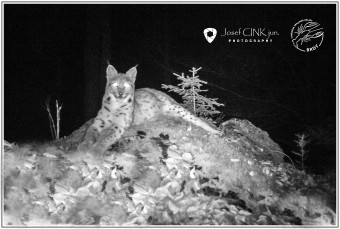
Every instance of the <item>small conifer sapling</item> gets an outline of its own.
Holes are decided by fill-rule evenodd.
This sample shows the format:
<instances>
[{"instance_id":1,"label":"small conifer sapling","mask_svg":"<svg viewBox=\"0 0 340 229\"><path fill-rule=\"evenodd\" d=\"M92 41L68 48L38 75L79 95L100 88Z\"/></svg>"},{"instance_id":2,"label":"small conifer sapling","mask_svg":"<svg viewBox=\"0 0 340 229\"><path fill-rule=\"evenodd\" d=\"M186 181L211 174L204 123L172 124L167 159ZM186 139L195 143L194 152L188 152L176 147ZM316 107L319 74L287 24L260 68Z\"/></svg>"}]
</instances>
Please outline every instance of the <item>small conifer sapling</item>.
<instances>
[{"instance_id":1,"label":"small conifer sapling","mask_svg":"<svg viewBox=\"0 0 340 229\"><path fill-rule=\"evenodd\" d=\"M310 143L310 140L307 140L308 136L309 137L308 135L304 133L300 134L299 133L295 135L297 137L297 141L296 139L295 142L297 145L299 149L299 152L292 151L292 153L300 157L300 161L299 163L303 170L305 169L305 165L304 163L308 156L307 153L309 152L305 149L306 145Z\"/></svg>"},{"instance_id":2,"label":"small conifer sapling","mask_svg":"<svg viewBox=\"0 0 340 229\"><path fill-rule=\"evenodd\" d=\"M200 79L197 73L201 68L201 67L197 69L193 66L192 70L188 70L193 74L190 76L185 76L183 72L181 75L174 73L173 74L182 82L177 85L179 86L167 85L162 84L162 88L172 91L182 96L183 102L182 106L189 110L194 114L199 117L204 117L202 118L210 119L212 116L221 113L216 108L216 106L224 106L224 104L218 103L216 98L208 98L202 95L202 92L206 92L209 90L202 90L201 87L205 84L207 84L207 82Z\"/></svg>"}]
</instances>

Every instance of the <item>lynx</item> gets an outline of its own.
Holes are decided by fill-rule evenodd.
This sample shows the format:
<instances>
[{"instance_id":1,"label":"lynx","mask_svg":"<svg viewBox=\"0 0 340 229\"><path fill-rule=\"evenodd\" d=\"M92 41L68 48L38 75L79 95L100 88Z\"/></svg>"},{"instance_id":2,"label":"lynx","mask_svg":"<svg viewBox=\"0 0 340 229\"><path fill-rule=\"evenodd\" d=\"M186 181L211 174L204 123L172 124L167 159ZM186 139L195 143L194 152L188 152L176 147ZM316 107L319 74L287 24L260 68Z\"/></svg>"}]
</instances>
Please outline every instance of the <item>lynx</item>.
<instances>
[{"instance_id":1,"label":"lynx","mask_svg":"<svg viewBox=\"0 0 340 229\"><path fill-rule=\"evenodd\" d=\"M154 118L161 114L175 117L179 117L202 128L207 131L214 134L220 134L220 131L212 127L208 124L192 114L180 105L168 95L160 91L148 88L143 88L135 90L135 83L137 72L136 67L133 67L124 74L120 73L110 64L106 70L107 82L104 96L102 102L102 106L92 124L87 131L78 149L84 150L85 149L103 153L111 145L117 141L130 126L137 125Z\"/></svg>"}]
</instances>

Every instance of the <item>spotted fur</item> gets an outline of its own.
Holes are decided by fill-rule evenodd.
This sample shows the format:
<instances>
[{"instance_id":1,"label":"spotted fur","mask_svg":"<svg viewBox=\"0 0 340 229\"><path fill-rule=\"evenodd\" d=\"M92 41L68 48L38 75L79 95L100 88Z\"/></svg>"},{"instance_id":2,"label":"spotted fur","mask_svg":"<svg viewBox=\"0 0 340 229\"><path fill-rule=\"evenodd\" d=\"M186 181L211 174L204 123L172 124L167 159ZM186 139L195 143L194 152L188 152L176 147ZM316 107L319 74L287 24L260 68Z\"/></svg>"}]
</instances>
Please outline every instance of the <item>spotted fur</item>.
<instances>
[{"instance_id":1,"label":"spotted fur","mask_svg":"<svg viewBox=\"0 0 340 229\"><path fill-rule=\"evenodd\" d=\"M83 142L80 146L83 148L93 148L97 151L103 152L111 145L119 139L126 130L132 125L137 125L154 118L161 114L175 117L179 117L200 127L211 133L220 134L219 130L215 129L205 122L195 116L181 106L168 95L160 91L148 88L144 88L135 90L135 82L137 71L135 67L132 68L124 74L118 72L113 66L109 65L106 70L107 78L107 82L105 92L102 103L102 107L99 111L97 116L92 124L84 136Z\"/></svg>"}]
</instances>

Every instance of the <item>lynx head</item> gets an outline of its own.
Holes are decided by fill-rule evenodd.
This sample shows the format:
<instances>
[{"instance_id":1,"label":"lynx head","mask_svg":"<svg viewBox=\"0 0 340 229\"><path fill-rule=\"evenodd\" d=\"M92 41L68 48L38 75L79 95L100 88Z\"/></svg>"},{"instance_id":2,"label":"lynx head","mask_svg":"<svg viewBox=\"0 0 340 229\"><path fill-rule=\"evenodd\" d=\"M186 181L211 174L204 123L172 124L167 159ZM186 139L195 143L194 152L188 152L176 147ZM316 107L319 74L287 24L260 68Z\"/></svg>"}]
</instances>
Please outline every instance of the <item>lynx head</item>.
<instances>
[{"instance_id":1,"label":"lynx head","mask_svg":"<svg viewBox=\"0 0 340 229\"><path fill-rule=\"evenodd\" d=\"M133 95L134 91L134 85L136 77L137 72L136 67L134 67L129 70L124 74L122 73L118 73L116 69L111 65L109 65L106 70L107 80L106 91L107 95L112 94L117 99L124 99L128 97L129 95Z\"/></svg>"}]
</instances>

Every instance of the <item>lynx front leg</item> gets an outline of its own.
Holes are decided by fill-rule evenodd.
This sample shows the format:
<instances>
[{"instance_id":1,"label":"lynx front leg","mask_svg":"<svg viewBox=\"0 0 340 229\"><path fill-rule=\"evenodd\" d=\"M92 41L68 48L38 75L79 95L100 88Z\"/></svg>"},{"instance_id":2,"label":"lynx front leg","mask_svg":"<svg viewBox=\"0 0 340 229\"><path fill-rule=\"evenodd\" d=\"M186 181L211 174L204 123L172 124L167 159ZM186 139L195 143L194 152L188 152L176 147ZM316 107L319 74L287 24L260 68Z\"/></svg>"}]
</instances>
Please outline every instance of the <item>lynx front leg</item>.
<instances>
[{"instance_id":1,"label":"lynx front leg","mask_svg":"<svg viewBox=\"0 0 340 229\"><path fill-rule=\"evenodd\" d=\"M98 129L91 126L87 131L83 139L83 142L87 144L94 144L94 143L98 136L99 135L98 130Z\"/></svg>"},{"instance_id":2,"label":"lynx front leg","mask_svg":"<svg viewBox=\"0 0 340 229\"><path fill-rule=\"evenodd\" d=\"M125 131L126 130L122 127L115 124L113 124L113 125L105 130L101 133L100 134L98 139L97 140L97 141L93 146L91 150L93 153L98 154L102 154L113 144L119 139Z\"/></svg>"},{"instance_id":3,"label":"lynx front leg","mask_svg":"<svg viewBox=\"0 0 340 229\"><path fill-rule=\"evenodd\" d=\"M78 145L77 149L80 151L86 151L91 148L94 143L96 140L99 134L97 129L91 126L87 131L84 137L83 136L83 141Z\"/></svg>"},{"instance_id":4,"label":"lynx front leg","mask_svg":"<svg viewBox=\"0 0 340 229\"><path fill-rule=\"evenodd\" d=\"M82 151L86 151L91 148L96 141L102 130L107 127L107 125L104 120L103 121L100 117L96 117L91 126L89 127L84 136L81 143L79 144L78 149L78 150ZM99 114L101 112L100 110Z\"/></svg>"}]
</instances>

